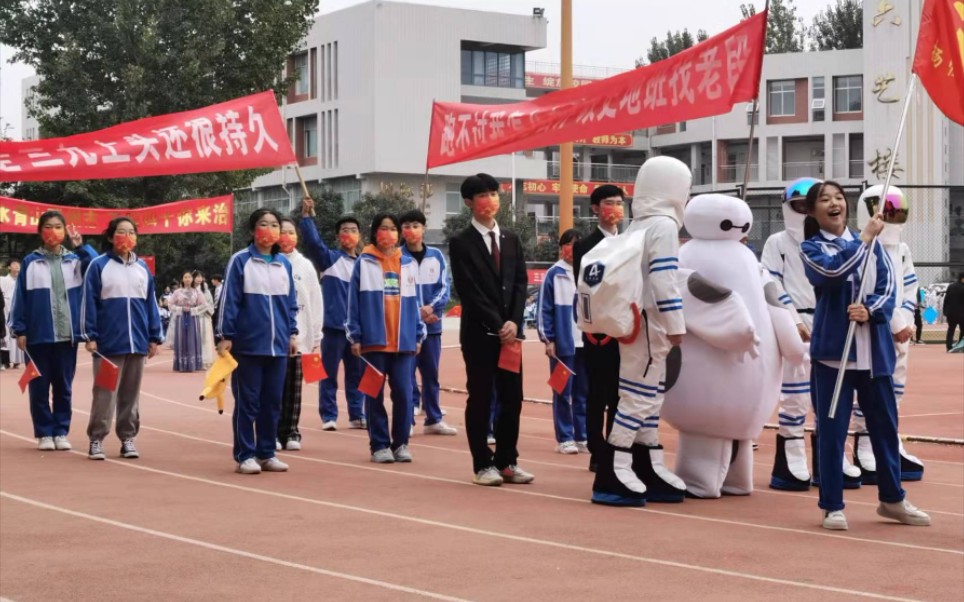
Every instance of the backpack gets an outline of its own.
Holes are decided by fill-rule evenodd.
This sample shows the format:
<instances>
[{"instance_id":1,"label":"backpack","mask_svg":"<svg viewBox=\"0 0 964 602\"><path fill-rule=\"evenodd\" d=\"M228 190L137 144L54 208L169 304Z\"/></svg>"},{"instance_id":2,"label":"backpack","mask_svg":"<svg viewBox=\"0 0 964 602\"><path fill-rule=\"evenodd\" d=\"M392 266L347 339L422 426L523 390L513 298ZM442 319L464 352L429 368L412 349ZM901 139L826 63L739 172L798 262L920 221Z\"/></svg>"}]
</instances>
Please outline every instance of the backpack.
<instances>
[{"instance_id":1,"label":"backpack","mask_svg":"<svg viewBox=\"0 0 964 602\"><path fill-rule=\"evenodd\" d=\"M582 257L581 270L577 277L576 321L579 328L586 333L602 333L628 344L636 340L641 328L641 309L643 294L643 275L645 228L618 236L604 239Z\"/></svg>"}]
</instances>

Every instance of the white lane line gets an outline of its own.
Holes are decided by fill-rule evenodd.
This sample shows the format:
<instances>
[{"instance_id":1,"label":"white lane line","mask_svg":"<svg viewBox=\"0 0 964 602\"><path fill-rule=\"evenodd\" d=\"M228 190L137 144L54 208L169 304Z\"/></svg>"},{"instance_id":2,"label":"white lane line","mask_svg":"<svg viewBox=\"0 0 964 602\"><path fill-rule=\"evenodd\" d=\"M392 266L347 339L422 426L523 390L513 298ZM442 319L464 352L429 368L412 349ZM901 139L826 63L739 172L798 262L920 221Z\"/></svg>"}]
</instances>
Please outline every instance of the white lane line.
<instances>
[{"instance_id":1,"label":"white lane line","mask_svg":"<svg viewBox=\"0 0 964 602\"><path fill-rule=\"evenodd\" d=\"M5 491L0 491L1 497L39 508L151 536L258 561L364 584L390 590L448 602L466 602L464 598L459 598L350 574L292 562L277 558L254 553L242 550L144 527L45 503L40 501L9 493Z\"/></svg>"},{"instance_id":2,"label":"white lane line","mask_svg":"<svg viewBox=\"0 0 964 602\"><path fill-rule=\"evenodd\" d=\"M907 415L900 415L899 419L940 416L956 416L964 414L964 412L946 412L944 413L915 414Z\"/></svg>"},{"instance_id":3,"label":"white lane line","mask_svg":"<svg viewBox=\"0 0 964 602\"><path fill-rule=\"evenodd\" d=\"M773 531L806 535L887 546L958 555L964 556L964 551L924 546L913 544L842 535L815 529L811 530L799 529L679 513L646 508L628 508L627 510L675 517L690 520ZM446 483L462 486L477 487L470 481L377 467L317 458L284 452L277 452L279 457L348 468L356 470L381 473L398 477L409 478ZM487 488L488 491L531 496L540 498L585 504L592 503L587 499L575 498L512 487ZM184 439L230 448L233 444L193 436L154 427L141 426L141 430L147 430L169 435ZM1 429L1 434L32 443L36 440L17 435ZM172 473L121 462L120 465L176 475L181 473ZM90 416L89 413L75 409L74 412ZM74 453L86 455L75 450ZM187 478L196 478L184 475Z\"/></svg>"},{"instance_id":4,"label":"white lane line","mask_svg":"<svg viewBox=\"0 0 964 602\"><path fill-rule=\"evenodd\" d=\"M163 470L107 458L106 464L114 465L235 490L321 506L403 521L499 539L553 548L688 570L748 580L884 600L904 602L917 602L916 600L816 584L769 577L747 573L635 555L501 532L488 529L482 529L356 506L255 488ZM0 434L27 441L32 440L0 430ZM84 455L81 451L71 450L73 454Z\"/></svg>"}]
</instances>

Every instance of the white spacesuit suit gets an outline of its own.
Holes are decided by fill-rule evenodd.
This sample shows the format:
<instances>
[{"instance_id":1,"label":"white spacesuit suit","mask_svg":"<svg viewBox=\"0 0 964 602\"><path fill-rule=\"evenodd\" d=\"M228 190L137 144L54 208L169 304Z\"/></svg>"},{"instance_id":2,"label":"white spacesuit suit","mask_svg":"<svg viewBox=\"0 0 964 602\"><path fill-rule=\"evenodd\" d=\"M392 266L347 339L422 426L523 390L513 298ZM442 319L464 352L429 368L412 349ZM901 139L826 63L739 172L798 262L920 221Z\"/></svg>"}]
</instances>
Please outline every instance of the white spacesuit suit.
<instances>
[{"instance_id":1,"label":"white spacesuit suit","mask_svg":"<svg viewBox=\"0 0 964 602\"><path fill-rule=\"evenodd\" d=\"M902 224L887 223L877 238L890 257L897 276L895 307L891 321L891 331L895 336L906 328L914 328L914 315L917 304L919 285L909 246L901 240ZM853 422L855 433L854 462L862 471L863 484L876 484L876 462L864 418L858 404L855 404ZM905 391L910 344L909 340L902 343L895 341L898 354L893 376L896 399L899 407ZM900 445L902 481L916 481L922 479L924 468L920 460L906 451L901 440ZM875 185L865 190L860 197L857 207L858 226L862 228L871 218L865 202L870 199L878 205L883 186ZM888 187L887 197L901 207L907 208L907 201L903 191L893 185Z\"/></svg>"}]
</instances>

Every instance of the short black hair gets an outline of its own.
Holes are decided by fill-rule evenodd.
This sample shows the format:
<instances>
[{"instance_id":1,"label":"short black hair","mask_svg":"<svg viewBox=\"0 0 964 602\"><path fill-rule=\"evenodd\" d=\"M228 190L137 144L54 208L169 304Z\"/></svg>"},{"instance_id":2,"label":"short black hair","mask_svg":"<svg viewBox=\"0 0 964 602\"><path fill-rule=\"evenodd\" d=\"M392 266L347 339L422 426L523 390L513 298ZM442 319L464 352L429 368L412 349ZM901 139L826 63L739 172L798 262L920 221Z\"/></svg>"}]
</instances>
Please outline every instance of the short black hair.
<instances>
[{"instance_id":1,"label":"short black hair","mask_svg":"<svg viewBox=\"0 0 964 602\"><path fill-rule=\"evenodd\" d=\"M371 225L371 229L369 233L370 243L375 244L377 240L377 232L382 223L386 219L390 219L393 223L398 231L401 229L398 217L391 213L387 212L380 212L374 216Z\"/></svg>"},{"instance_id":2,"label":"short black hair","mask_svg":"<svg viewBox=\"0 0 964 602\"><path fill-rule=\"evenodd\" d=\"M39 218L37 227L38 233L41 233L47 221L54 218L59 219L64 226L66 226L67 222L63 214L56 210L47 210Z\"/></svg>"},{"instance_id":3,"label":"short black hair","mask_svg":"<svg viewBox=\"0 0 964 602\"><path fill-rule=\"evenodd\" d=\"M475 175L467 177L461 185L460 190L463 199L472 200L475 195L490 192L497 192L500 188L498 181L490 175L485 173L479 173Z\"/></svg>"},{"instance_id":4,"label":"short black hair","mask_svg":"<svg viewBox=\"0 0 964 602\"><path fill-rule=\"evenodd\" d=\"M420 210L414 209L404 212L399 218L399 222L403 224L413 222L417 222L425 226L426 224L426 217Z\"/></svg>"},{"instance_id":5,"label":"short black hair","mask_svg":"<svg viewBox=\"0 0 964 602\"><path fill-rule=\"evenodd\" d=\"M344 224L349 223L353 224L360 229L361 227L359 221L355 217L349 216L343 216L337 221L335 229L336 233L340 231L340 229Z\"/></svg>"},{"instance_id":6,"label":"short black hair","mask_svg":"<svg viewBox=\"0 0 964 602\"><path fill-rule=\"evenodd\" d=\"M597 205L604 199L617 196L625 200L625 193L620 187L610 184L605 184L607 185L600 186L593 191L590 197L590 203L593 205Z\"/></svg>"},{"instance_id":7,"label":"short black hair","mask_svg":"<svg viewBox=\"0 0 964 602\"><path fill-rule=\"evenodd\" d=\"M224 279L223 275L218 273L211 276L210 280L216 280L223 281Z\"/></svg>"},{"instance_id":8,"label":"short black hair","mask_svg":"<svg viewBox=\"0 0 964 602\"><path fill-rule=\"evenodd\" d=\"M570 228L561 235L559 239L559 245L561 246L565 245L579 241L582 237L582 233L578 230L574 228Z\"/></svg>"}]
</instances>

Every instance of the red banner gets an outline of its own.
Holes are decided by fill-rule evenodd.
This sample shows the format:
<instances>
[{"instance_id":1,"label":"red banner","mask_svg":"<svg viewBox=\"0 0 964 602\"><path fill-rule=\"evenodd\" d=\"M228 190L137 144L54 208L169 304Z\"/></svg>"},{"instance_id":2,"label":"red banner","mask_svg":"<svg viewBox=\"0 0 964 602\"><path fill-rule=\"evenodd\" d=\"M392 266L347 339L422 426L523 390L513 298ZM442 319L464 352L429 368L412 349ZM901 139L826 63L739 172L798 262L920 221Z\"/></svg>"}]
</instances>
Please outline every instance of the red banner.
<instances>
[{"instance_id":1,"label":"red banner","mask_svg":"<svg viewBox=\"0 0 964 602\"><path fill-rule=\"evenodd\" d=\"M548 270L546 269L527 269L527 273L528 285L541 285Z\"/></svg>"},{"instance_id":2,"label":"red banner","mask_svg":"<svg viewBox=\"0 0 964 602\"><path fill-rule=\"evenodd\" d=\"M913 65L913 69L937 107L949 118L959 124L964 125L964 2L951 0L925 0Z\"/></svg>"},{"instance_id":3,"label":"red banner","mask_svg":"<svg viewBox=\"0 0 964 602\"><path fill-rule=\"evenodd\" d=\"M155 256L143 256L139 255L138 258L144 261L150 271L151 275L156 275L156 261Z\"/></svg>"},{"instance_id":4,"label":"red banner","mask_svg":"<svg viewBox=\"0 0 964 602\"><path fill-rule=\"evenodd\" d=\"M236 170L278 166L296 161L273 92L267 91L196 110L141 119L97 131L67 137L15 142L0 142L0 181L41 181L122 178Z\"/></svg>"},{"instance_id":5,"label":"red banner","mask_svg":"<svg viewBox=\"0 0 964 602\"><path fill-rule=\"evenodd\" d=\"M598 187L610 184L620 187L624 192L626 197L631 199L634 193L634 183L611 183L589 182L573 182L573 194L576 196L590 196ZM559 195L561 189L561 185L559 181L549 180L525 180L522 187L522 191L527 194Z\"/></svg>"},{"instance_id":6,"label":"red banner","mask_svg":"<svg viewBox=\"0 0 964 602\"><path fill-rule=\"evenodd\" d=\"M427 160L427 168L522 150L550 146L570 141L727 113L737 103L751 100L758 95L767 15L764 11L717 35L668 59L596 82L547 94L531 101L502 105L487 105L434 102Z\"/></svg>"},{"instance_id":7,"label":"red banner","mask_svg":"<svg viewBox=\"0 0 964 602\"><path fill-rule=\"evenodd\" d=\"M120 216L130 217L136 224L140 234L158 234L196 232L231 233L233 226L233 194L204 199L188 200L135 209L109 209L66 206L33 202L0 196L0 233L21 233L36 234L39 216L50 208L59 211L67 218L68 224L76 226L82 235L102 234L111 219Z\"/></svg>"}]
</instances>

